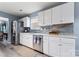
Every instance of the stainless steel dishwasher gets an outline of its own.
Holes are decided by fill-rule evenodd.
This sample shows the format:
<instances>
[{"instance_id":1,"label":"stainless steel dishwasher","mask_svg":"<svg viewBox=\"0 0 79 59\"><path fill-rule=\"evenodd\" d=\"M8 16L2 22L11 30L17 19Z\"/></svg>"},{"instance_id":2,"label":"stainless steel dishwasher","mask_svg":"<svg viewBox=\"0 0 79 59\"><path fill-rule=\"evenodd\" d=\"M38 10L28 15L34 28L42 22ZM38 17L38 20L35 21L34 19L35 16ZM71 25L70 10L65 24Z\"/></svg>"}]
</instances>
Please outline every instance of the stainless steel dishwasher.
<instances>
[{"instance_id":1,"label":"stainless steel dishwasher","mask_svg":"<svg viewBox=\"0 0 79 59\"><path fill-rule=\"evenodd\" d=\"M38 51L41 52L43 52L43 35L33 35L33 48Z\"/></svg>"}]
</instances>

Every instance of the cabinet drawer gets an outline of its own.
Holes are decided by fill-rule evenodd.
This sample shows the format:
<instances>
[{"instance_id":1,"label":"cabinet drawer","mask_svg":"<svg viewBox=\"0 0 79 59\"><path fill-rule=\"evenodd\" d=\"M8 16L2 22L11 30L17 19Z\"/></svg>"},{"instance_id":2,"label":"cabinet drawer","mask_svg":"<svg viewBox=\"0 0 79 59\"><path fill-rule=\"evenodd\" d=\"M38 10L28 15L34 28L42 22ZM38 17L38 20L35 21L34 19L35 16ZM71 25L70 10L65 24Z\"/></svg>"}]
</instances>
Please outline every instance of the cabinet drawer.
<instances>
[{"instance_id":1,"label":"cabinet drawer","mask_svg":"<svg viewBox=\"0 0 79 59\"><path fill-rule=\"evenodd\" d=\"M28 35L23 35L23 37L32 37L34 36L30 35L26 34Z\"/></svg>"},{"instance_id":2,"label":"cabinet drawer","mask_svg":"<svg viewBox=\"0 0 79 59\"><path fill-rule=\"evenodd\" d=\"M75 44L75 39L71 39L65 38L61 38L61 43L68 44Z\"/></svg>"},{"instance_id":3,"label":"cabinet drawer","mask_svg":"<svg viewBox=\"0 0 79 59\"><path fill-rule=\"evenodd\" d=\"M21 37L26 38L33 38L33 36L22 35L24 36Z\"/></svg>"}]
</instances>

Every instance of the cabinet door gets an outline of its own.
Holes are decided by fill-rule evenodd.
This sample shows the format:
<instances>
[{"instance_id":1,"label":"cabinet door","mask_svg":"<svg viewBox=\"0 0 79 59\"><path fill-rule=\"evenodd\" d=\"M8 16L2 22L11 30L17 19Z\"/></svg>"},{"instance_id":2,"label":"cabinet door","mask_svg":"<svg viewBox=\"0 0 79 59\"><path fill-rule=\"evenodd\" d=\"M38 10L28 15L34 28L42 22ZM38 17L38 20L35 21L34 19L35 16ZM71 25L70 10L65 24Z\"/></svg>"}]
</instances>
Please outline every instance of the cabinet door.
<instances>
[{"instance_id":1,"label":"cabinet door","mask_svg":"<svg viewBox=\"0 0 79 59\"><path fill-rule=\"evenodd\" d=\"M22 19L24 23L24 27L27 27L27 18L26 17L22 18Z\"/></svg>"},{"instance_id":2,"label":"cabinet door","mask_svg":"<svg viewBox=\"0 0 79 59\"><path fill-rule=\"evenodd\" d=\"M61 23L60 20L62 20L62 10L61 12L62 8L61 6L57 6L57 7L52 8L52 24L60 24Z\"/></svg>"},{"instance_id":3,"label":"cabinet door","mask_svg":"<svg viewBox=\"0 0 79 59\"><path fill-rule=\"evenodd\" d=\"M20 33L20 44L22 44L24 40L23 41L24 38L22 33Z\"/></svg>"},{"instance_id":4,"label":"cabinet door","mask_svg":"<svg viewBox=\"0 0 79 59\"><path fill-rule=\"evenodd\" d=\"M75 56L75 40L74 39L62 38L61 43L62 44L61 47L61 55L62 57L66 57L67 56L68 57Z\"/></svg>"},{"instance_id":5,"label":"cabinet door","mask_svg":"<svg viewBox=\"0 0 79 59\"><path fill-rule=\"evenodd\" d=\"M51 37L49 37L49 55L52 56L60 56L60 45L59 47L60 42L59 38Z\"/></svg>"},{"instance_id":6,"label":"cabinet door","mask_svg":"<svg viewBox=\"0 0 79 59\"><path fill-rule=\"evenodd\" d=\"M66 3L62 5L62 11L63 23L73 23L74 21L74 3L72 2L70 3Z\"/></svg>"},{"instance_id":7,"label":"cabinet door","mask_svg":"<svg viewBox=\"0 0 79 59\"><path fill-rule=\"evenodd\" d=\"M32 37L24 37L21 42L21 44L22 44L28 47L33 48L33 41Z\"/></svg>"},{"instance_id":8,"label":"cabinet door","mask_svg":"<svg viewBox=\"0 0 79 59\"><path fill-rule=\"evenodd\" d=\"M44 17L43 19L44 13L43 12L39 12L38 14L38 18L40 22L40 26L44 26Z\"/></svg>"},{"instance_id":9,"label":"cabinet door","mask_svg":"<svg viewBox=\"0 0 79 59\"><path fill-rule=\"evenodd\" d=\"M47 9L49 10L45 10L44 13L44 25L51 25L51 16L52 12L51 14L52 10L53 9Z\"/></svg>"},{"instance_id":10,"label":"cabinet door","mask_svg":"<svg viewBox=\"0 0 79 59\"><path fill-rule=\"evenodd\" d=\"M43 53L48 54L48 47L49 49L48 44L48 36L43 36Z\"/></svg>"},{"instance_id":11,"label":"cabinet door","mask_svg":"<svg viewBox=\"0 0 79 59\"><path fill-rule=\"evenodd\" d=\"M22 32L20 35L20 44L25 45L27 45L26 37Z\"/></svg>"},{"instance_id":12,"label":"cabinet door","mask_svg":"<svg viewBox=\"0 0 79 59\"><path fill-rule=\"evenodd\" d=\"M26 39L26 43L27 41L26 46L27 46L31 48L33 48L33 37L29 37L27 38Z\"/></svg>"},{"instance_id":13,"label":"cabinet door","mask_svg":"<svg viewBox=\"0 0 79 59\"><path fill-rule=\"evenodd\" d=\"M33 38L32 34L21 33L20 36L20 44L22 44L28 47L33 48Z\"/></svg>"}]
</instances>

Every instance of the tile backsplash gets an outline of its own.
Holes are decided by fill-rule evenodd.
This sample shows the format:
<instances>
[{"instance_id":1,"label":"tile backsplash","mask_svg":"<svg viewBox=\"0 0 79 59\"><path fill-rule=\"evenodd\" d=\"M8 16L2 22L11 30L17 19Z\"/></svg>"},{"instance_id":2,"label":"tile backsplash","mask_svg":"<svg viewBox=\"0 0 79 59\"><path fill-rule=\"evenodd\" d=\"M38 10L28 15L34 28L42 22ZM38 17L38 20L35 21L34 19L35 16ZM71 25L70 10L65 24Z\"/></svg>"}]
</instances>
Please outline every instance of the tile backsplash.
<instances>
[{"instance_id":1,"label":"tile backsplash","mask_svg":"<svg viewBox=\"0 0 79 59\"><path fill-rule=\"evenodd\" d=\"M67 24L65 25L64 24L60 25L50 26L46 26L42 27L42 32L45 33L53 32L56 31L54 32L59 31L60 34L64 34L68 33L66 34L70 33L68 34L73 33L73 24Z\"/></svg>"}]
</instances>

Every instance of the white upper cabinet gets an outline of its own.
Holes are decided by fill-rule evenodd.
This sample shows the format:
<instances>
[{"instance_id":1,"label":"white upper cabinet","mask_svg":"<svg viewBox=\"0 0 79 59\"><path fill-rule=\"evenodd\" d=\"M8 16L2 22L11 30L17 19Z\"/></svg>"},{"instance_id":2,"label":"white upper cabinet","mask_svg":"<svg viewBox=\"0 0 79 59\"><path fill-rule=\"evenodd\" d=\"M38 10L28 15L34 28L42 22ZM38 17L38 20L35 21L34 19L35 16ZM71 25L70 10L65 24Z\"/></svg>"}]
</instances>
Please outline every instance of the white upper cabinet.
<instances>
[{"instance_id":1,"label":"white upper cabinet","mask_svg":"<svg viewBox=\"0 0 79 59\"><path fill-rule=\"evenodd\" d=\"M74 21L74 3L67 3L60 5L56 7L52 8L52 24L56 24L69 23L73 23Z\"/></svg>"},{"instance_id":2,"label":"white upper cabinet","mask_svg":"<svg viewBox=\"0 0 79 59\"><path fill-rule=\"evenodd\" d=\"M38 14L38 18L40 22L40 26L44 26L44 17L43 19L44 13L43 12L39 12Z\"/></svg>"},{"instance_id":3,"label":"white upper cabinet","mask_svg":"<svg viewBox=\"0 0 79 59\"><path fill-rule=\"evenodd\" d=\"M52 21L51 23L51 16L52 12L51 14L52 9L49 9L38 13L39 18L40 22L40 26L44 26L51 25Z\"/></svg>"},{"instance_id":4,"label":"white upper cabinet","mask_svg":"<svg viewBox=\"0 0 79 59\"><path fill-rule=\"evenodd\" d=\"M24 27L30 27L30 18L29 17L25 17L19 20L24 22Z\"/></svg>"},{"instance_id":5,"label":"white upper cabinet","mask_svg":"<svg viewBox=\"0 0 79 59\"><path fill-rule=\"evenodd\" d=\"M52 12L51 14L52 10L53 9L47 9L49 10L45 10L44 13L44 25L46 26L47 25L51 25L51 16Z\"/></svg>"},{"instance_id":6,"label":"white upper cabinet","mask_svg":"<svg viewBox=\"0 0 79 59\"><path fill-rule=\"evenodd\" d=\"M72 2L70 3L66 3L55 7L41 12L39 12L38 16L39 14L40 26L46 26L50 25L59 24L70 23L74 23L74 3Z\"/></svg>"},{"instance_id":7,"label":"white upper cabinet","mask_svg":"<svg viewBox=\"0 0 79 59\"><path fill-rule=\"evenodd\" d=\"M62 7L61 6L57 6L57 7L52 8L52 24L60 24L60 20L62 20L62 16L61 12L62 8L61 10Z\"/></svg>"},{"instance_id":8,"label":"white upper cabinet","mask_svg":"<svg viewBox=\"0 0 79 59\"><path fill-rule=\"evenodd\" d=\"M74 3L72 1L71 3L67 3L62 5L62 12L61 10L62 14L63 23L74 23Z\"/></svg>"}]
</instances>

